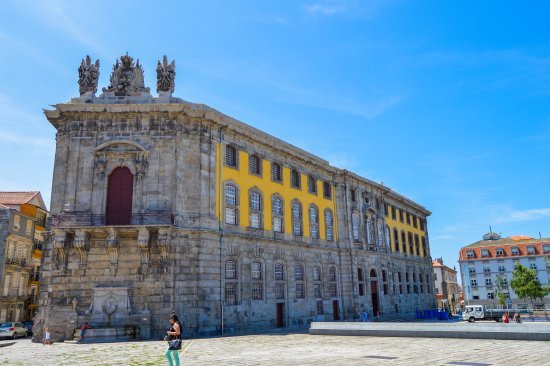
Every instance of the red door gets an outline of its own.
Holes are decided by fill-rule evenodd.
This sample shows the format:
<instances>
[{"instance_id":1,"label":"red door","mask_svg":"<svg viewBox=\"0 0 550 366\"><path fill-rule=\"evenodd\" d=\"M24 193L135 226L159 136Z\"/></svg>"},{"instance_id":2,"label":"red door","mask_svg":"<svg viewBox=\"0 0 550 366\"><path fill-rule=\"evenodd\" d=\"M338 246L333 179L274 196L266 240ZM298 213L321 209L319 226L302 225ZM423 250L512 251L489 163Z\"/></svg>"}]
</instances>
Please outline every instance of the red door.
<instances>
[{"instance_id":1,"label":"red door","mask_svg":"<svg viewBox=\"0 0 550 366\"><path fill-rule=\"evenodd\" d=\"M107 225L129 225L131 222L132 207L133 187L133 183L134 177L130 170L126 167L120 167L113 170L108 179L107 204L106 220Z\"/></svg>"}]
</instances>

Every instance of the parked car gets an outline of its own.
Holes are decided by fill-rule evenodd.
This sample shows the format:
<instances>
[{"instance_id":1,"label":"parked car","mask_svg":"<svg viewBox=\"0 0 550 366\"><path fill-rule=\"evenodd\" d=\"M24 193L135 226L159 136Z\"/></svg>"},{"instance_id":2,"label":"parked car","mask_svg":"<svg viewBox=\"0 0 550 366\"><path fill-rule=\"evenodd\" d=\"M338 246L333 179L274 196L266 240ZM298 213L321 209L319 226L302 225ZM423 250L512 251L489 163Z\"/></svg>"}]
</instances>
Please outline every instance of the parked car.
<instances>
[{"instance_id":1,"label":"parked car","mask_svg":"<svg viewBox=\"0 0 550 366\"><path fill-rule=\"evenodd\" d=\"M28 333L28 335L32 335L33 334L32 330L33 326L33 322L31 321L25 321L27 322L23 322L23 324L26 328Z\"/></svg>"},{"instance_id":2,"label":"parked car","mask_svg":"<svg viewBox=\"0 0 550 366\"><path fill-rule=\"evenodd\" d=\"M18 322L6 322L0 324L0 338L8 338L15 339L18 337L28 337L28 331L26 327L22 323Z\"/></svg>"},{"instance_id":3,"label":"parked car","mask_svg":"<svg viewBox=\"0 0 550 366\"><path fill-rule=\"evenodd\" d=\"M477 320L493 320L498 322L502 321L502 317L504 313L510 311L503 309L490 309L485 306L481 305L467 305L464 309L462 316L463 320L470 322L474 322Z\"/></svg>"}]
</instances>

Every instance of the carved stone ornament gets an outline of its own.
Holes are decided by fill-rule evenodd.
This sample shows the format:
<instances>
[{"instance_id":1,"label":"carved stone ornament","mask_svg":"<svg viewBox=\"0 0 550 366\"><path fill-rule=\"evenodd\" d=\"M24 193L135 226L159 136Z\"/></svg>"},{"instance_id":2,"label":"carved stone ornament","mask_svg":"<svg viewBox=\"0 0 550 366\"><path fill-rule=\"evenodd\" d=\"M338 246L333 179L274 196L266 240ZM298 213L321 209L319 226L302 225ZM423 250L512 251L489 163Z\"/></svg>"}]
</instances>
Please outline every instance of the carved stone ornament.
<instances>
[{"instance_id":1,"label":"carved stone ornament","mask_svg":"<svg viewBox=\"0 0 550 366\"><path fill-rule=\"evenodd\" d=\"M89 248L89 235L86 231L82 230L77 230L74 237L73 244L74 248L76 248L79 254L81 263L85 262L86 258L86 255Z\"/></svg>"},{"instance_id":2,"label":"carved stone ornament","mask_svg":"<svg viewBox=\"0 0 550 366\"><path fill-rule=\"evenodd\" d=\"M88 92L95 93L97 89L99 74L99 60L96 60L94 64L92 64L91 59L88 54L85 59L82 60L78 70L79 79L78 80L80 96Z\"/></svg>"},{"instance_id":3,"label":"carved stone ornament","mask_svg":"<svg viewBox=\"0 0 550 366\"><path fill-rule=\"evenodd\" d=\"M116 265L118 261L118 256L119 238L117 233L116 230L115 230L111 228L108 232L107 234L106 243L107 249L110 259L112 265Z\"/></svg>"},{"instance_id":4,"label":"carved stone ornament","mask_svg":"<svg viewBox=\"0 0 550 366\"><path fill-rule=\"evenodd\" d=\"M138 59L134 65L134 59L127 54L120 57L120 64L118 59L113 67L113 70L110 77L110 84L108 88L103 88L103 92L113 92L117 96L138 95L143 92L148 93L150 89L144 86L144 72L142 67L139 63Z\"/></svg>"},{"instance_id":5,"label":"carved stone ornament","mask_svg":"<svg viewBox=\"0 0 550 366\"><path fill-rule=\"evenodd\" d=\"M66 258L66 251L67 235L65 231L57 231L57 229L54 233L53 239L52 244L53 242L53 248L55 249L56 253L56 257L57 261L62 263L65 262Z\"/></svg>"},{"instance_id":6,"label":"carved stone ornament","mask_svg":"<svg viewBox=\"0 0 550 366\"><path fill-rule=\"evenodd\" d=\"M140 228L138 232L138 240L137 238L138 245L139 249L140 247L141 258L142 264L145 265L149 262L149 247L150 235L149 231L145 228Z\"/></svg>"},{"instance_id":7,"label":"carved stone ornament","mask_svg":"<svg viewBox=\"0 0 550 366\"><path fill-rule=\"evenodd\" d=\"M167 56L164 54L162 64L159 60L156 68L157 74L157 92L166 92L173 93L175 84L175 60L168 64Z\"/></svg>"}]
</instances>

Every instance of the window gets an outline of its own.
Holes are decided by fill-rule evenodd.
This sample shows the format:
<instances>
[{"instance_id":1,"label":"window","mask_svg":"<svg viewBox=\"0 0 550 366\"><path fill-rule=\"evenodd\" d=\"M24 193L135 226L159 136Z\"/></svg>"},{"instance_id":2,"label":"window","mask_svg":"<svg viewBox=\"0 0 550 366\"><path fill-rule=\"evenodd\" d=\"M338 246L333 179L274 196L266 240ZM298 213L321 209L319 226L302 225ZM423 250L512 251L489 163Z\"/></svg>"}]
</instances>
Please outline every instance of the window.
<instances>
[{"instance_id":1,"label":"window","mask_svg":"<svg viewBox=\"0 0 550 366\"><path fill-rule=\"evenodd\" d=\"M322 315L324 314L323 301L317 301L316 304L317 315Z\"/></svg>"},{"instance_id":2,"label":"window","mask_svg":"<svg viewBox=\"0 0 550 366\"><path fill-rule=\"evenodd\" d=\"M362 268L358 268L357 271L358 282L359 292L359 296L364 296L364 279L363 272Z\"/></svg>"},{"instance_id":3,"label":"window","mask_svg":"<svg viewBox=\"0 0 550 366\"><path fill-rule=\"evenodd\" d=\"M477 280L475 279L471 279L471 286L473 287L477 287Z\"/></svg>"},{"instance_id":4,"label":"window","mask_svg":"<svg viewBox=\"0 0 550 366\"><path fill-rule=\"evenodd\" d=\"M323 194L324 198L331 199L332 195L332 193L331 184L328 182L323 182Z\"/></svg>"},{"instance_id":5,"label":"window","mask_svg":"<svg viewBox=\"0 0 550 366\"><path fill-rule=\"evenodd\" d=\"M399 216L400 222L402 222L403 224L404 220L404 212L403 210L399 210Z\"/></svg>"},{"instance_id":6,"label":"window","mask_svg":"<svg viewBox=\"0 0 550 366\"><path fill-rule=\"evenodd\" d=\"M356 202L356 191L355 189L351 189L350 192L351 196L351 200L352 202Z\"/></svg>"},{"instance_id":7,"label":"window","mask_svg":"<svg viewBox=\"0 0 550 366\"><path fill-rule=\"evenodd\" d=\"M474 258L474 251L472 250L468 250L467 253L467 258Z\"/></svg>"},{"instance_id":8,"label":"window","mask_svg":"<svg viewBox=\"0 0 550 366\"><path fill-rule=\"evenodd\" d=\"M481 256L483 257L487 257L489 256L489 252L488 249L482 249L481 252Z\"/></svg>"},{"instance_id":9,"label":"window","mask_svg":"<svg viewBox=\"0 0 550 366\"><path fill-rule=\"evenodd\" d=\"M226 145L225 154L225 165L233 167L237 167L237 152L236 148L230 145Z\"/></svg>"},{"instance_id":10,"label":"window","mask_svg":"<svg viewBox=\"0 0 550 366\"><path fill-rule=\"evenodd\" d=\"M330 296L333 297L337 297L337 291L336 284L334 283L330 283L329 286Z\"/></svg>"},{"instance_id":11,"label":"window","mask_svg":"<svg viewBox=\"0 0 550 366\"><path fill-rule=\"evenodd\" d=\"M15 214L13 218L13 230L17 232L18 231L20 230L20 216L16 214Z\"/></svg>"},{"instance_id":12,"label":"window","mask_svg":"<svg viewBox=\"0 0 550 366\"><path fill-rule=\"evenodd\" d=\"M336 267L332 266L329 269L329 281L336 281Z\"/></svg>"},{"instance_id":13,"label":"window","mask_svg":"<svg viewBox=\"0 0 550 366\"><path fill-rule=\"evenodd\" d=\"M511 254L514 255L519 255L519 248L517 247L512 247L511 250Z\"/></svg>"},{"instance_id":14,"label":"window","mask_svg":"<svg viewBox=\"0 0 550 366\"><path fill-rule=\"evenodd\" d=\"M359 222L360 218L358 213L357 212L353 212L352 215L352 232L353 238L355 241L359 241Z\"/></svg>"},{"instance_id":15,"label":"window","mask_svg":"<svg viewBox=\"0 0 550 366\"><path fill-rule=\"evenodd\" d=\"M401 231L401 239L402 247L402 251L405 255L407 253L406 242L406 235L404 231Z\"/></svg>"},{"instance_id":16,"label":"window","mask_svg":"<svg viewBox=\"0 0 550 366\"><path fill-rule=\"evenodd\" d=\"M390 230L389 226L386 225L384 230L385 236L385 243L387 248L390 249L391 247L391 237Z\"/></svg>"},{"instance_id":17,"label":"window","mask_svg":"<svg viewBox=\"0 0 550 366\"><path fill-rule=\"evenodd\" d=\"M400 251L399 246L399 234L397 229L395 228L393 229L394 241L395 251L398 252Z\"/></svg>"},{"instance_id":18,"label":"window","mask_svg":"<svg viewBox=\"0 0 550 366\"><path fill-rule=\"evenodd\" d=\"M485 285L488 286L492 286L492 279L490 278L485 278Z\"/></svg>"},{"instance_id":19,"label":"window","mask_svg":"<svg viewBox=\"0 0 550 366\"><path fill-rule=\"evenodd\" d=\"M406 214L406 222L409 226L411 223L411 215L408 211Z\"/></svg>"},{"instance_id":20,"label":"window","mask_svg":"<svg viewBox=\"0 0 550 366\"><path fill-rule=\"evenodd\" d=\"M249 158L249 171L251 174L260 175L261 177L262 171L262 159L256 155L250 155Z\"/></svg>"},{"instance_id":21,"label":"window","mask_svg":"<svg viewBox=\"0 0 550 366\"><path fill-rule=\"evenodd\" d=\"M546 253L550 253L550 245L543 245L543 252Z\"/></svg>"},{"instance_id":22,"label":"window","mask_svg":"<svg viewBox=\"0 0 550 366\"><path fill-rule=\"evenodd\" d=\"M496 251L496 256L504 256L504 249L502 248L497 248Z\"/></svg>"},{"instance_id":23,"label":"window","mask_svg":"<svg viewBox=\"0 0 550 366\"><path fill-rule=\"evenodd\" d=\"M506 272L505 266L503 265L499 265L498 267L498 271L502 273L502 272Z\"/></svg>"},{"instance_id":24,"label":"window","mask_svg":"<svg viewBox=\"0 0 550 366\"><path fill-rule=\"evenodd\" d=\"M314 266L313 269L313 280L316 281L320 281L321 279L321 271L320 267L316 266Z\"/></svg>"},{"instance_id":25,"label":"window","mask_svg":"<svg viewBox=\"0 0 550 366\"><path fill-rule=\"evenodd\" d=\"M237 187L231 184L227 184L225 188L225 205L226 203L225 212L225 223L232 225L238 225L238 209L237 211L238 204Z\"/></svg>"},{"instance_id":26,"label":"window","mask_svg":"<svg viewBox=\"0 0 550 366\"><path fill-rule=\"evenodd\" d=\"M484 273L491 273L491 271L490 267L486 266L484 268Z\"/></svg>"},{"instance_id":27,"label":"window","mask_svg":"<svg viewBox=\"0 0 550 366\"><path fill-rule=\"evenodd\" d=\"M296 169L292 169L291 174L291 186L299 189L301 186L300 174Z\"/></svg>"},{"instance_id":28,"label":"window","mask_svg":"<svg viewBox=\"0 0 550 366\"><path fill-rule=\"evenodd\" d=\"M253 262L251 266L251 275L253 280L261 280L262 278L262 264L259 262Z\"/></svg>"},{"instance_id":29,"label":"window","mask_svg":"<svg viewBox=\"0 0 550 366\"><path fill-rule=\"evenodd\" d=\"M278 182L282 182L282 170L281 165L275 162L272 162L271 167L271 177L272 181Z\"/></svg>"},{"instance_id":30,"label":"window","mask_svg":"<svg viewBox=\"0 0 550 366\"><path fill-rule=\"evenodd\" d=\"M413 227L416 228L418 227L418 221L417 217L413 215L412 217Z\"/></svg>"},{"instance_id":31,"label":"window","mask_svg":"<svg viewBox=\"0 0 550 366\"><path fill-rule=\"evenodd\" d=\"M529 263L529 268L535 270L537 270L537 266L536 263Z\"/></svg>"},{"instance_id":32,"label":"window","mask_svg":"<svg viewBox=\"0 0 550 366\"><path fill-rule=\"evenodd\" d=\"M425 221L423 219L419 219L419 224L420 230L425 231Z\"/></svg>"},{"instance_id":33,"label":"window","mask_svg":"<svg viewBox=\"0 0 550 366\"><path fill-rule=\"evenodd\" d=\"M272 199L272 203L273 225L273 231L276 232L283 232L284 226L283 207L283 203L282 199L277 196L273 196Z\"/></svg>"},{"instance_id":34,"label":"window","mask_svg":"<svg viewBox=\"0 0 550 366\"><path fill-rule=\"evenodd\" d=\"M384 203L384 214L387 218L389 214L389 207L387 203Z\"/></svg>"},{"instance_id":35,"label":"window","mask_svg":"<svg viewBox=\"0 0 550 366\"><path fill-rule=\"evenodd\" d=\"M487 299L493 299L495 298L493 292L487 292Z\"/></svg>"},{"instance_id":36,"label":"window","mask_svg":"<svg viewBox=\"0 0 550 366\"><path fill-rule=\"evenodd\" d=\"M316 239L320 238L319 237L319 222L318 211L316 207L314 206L310 206L309 208L310 234L311 238Z\"/></svg>"},{"instance_id":37,"label":"window","mask_svg":"<svg viewBox=\"0 0 550 366\"><path fill-rule=\"evenodd\" d=\"M430 255L428 253L427 245L426 240L426 239L423 235L421 238L422 246L423 255L426 256Z\"/></svg>"},{"instance_id":38,"label":"window","mask_svg":"<svg viewBox=\"0 0 550 366\"><path fill-rule=\"evenodd\" d=\"M409 252L410 254L414 254L413 245L413 234L410 232L408 232L408 236Z\"/></svg>"},{"instance_id":39,"label":"window","mask_svg":"<svg viewBox=\"0 0 550 366\"><path fill-rule=\"evenodd\" d=\"M235 279L237 278L236 267L236 262L231 260L230 261L226 261L225 266L225 278L228 279Z\"/></svg>"},{"instance_id":40,"label":"window","mask_svg":"<svg viewBox=\"0 0 550 366\"><path fill-rule=\"evenodd\" d=\"M420 256L420 247L419 238L418 234L415 234L414 237L415 247L415 251L417 256Z\"/></svg>"},{"instance_id":41,"label":"window","mask_svg":"<svg viewBox=\"0 0 550 366\"><path fill-rule=\"evenodd\" d=\"M275 295L276 299L284 299L285 297L285 287L284 283L276 283L275 288Z\"/></svg>"},{"instance_id":42,"label":"window","mask_svg":"<svg viewBox=\"0 0 550 366\"><path fill-rule=\"evenodd\" d=\"M322 298L321 284L317 283L315 284L314 285L314 297L317 298Z\"/></svg>"},{"instance_id":43,"label":"window","mask_svg":"<svg viewBox=\"0 0 550 366\"><path fill-rule=\"evenodd\" d=\"M236 289L237 285L234 283L226 283L225 286L225 299L226 305L233 305L237 304Z\"/></svg>"},{"instance_id":44,"label":"window","mask_svg":"<svg viewBox=\"0 0 550 366\"><path fill-rule=\"evenodd\" d=\"M302 235L302 208L300 203L296 201L292 203L292 217L293 233L296 237Z\"/></svg>"},{"instance_id":45,"label":"window","mask_svg":"<svg viewBox=\"0 0 550 366\"><path fill-rule=\"evenodd\" d=\"M304 273L303 266L299 264L298 264L296 265L295 266L295 280L298 281L303 281L304 279Z\"/></svg>"},{"instance_id":46,"label":"window","mask_svg":"<svg viewBox=\"0 0 550 366\"><path fill-rule=\"evenodd\" d=\"M301 299L305 298L304 291L304 284L302 283L297 283L296 286L296 297L297 299Z\"/></svg>"},{"instance_id":47,"label":"window","mask_svg":"<svg viewBox=\"0 0 550 366\"><path fill-rule=\"evenodd\" d=\"M250 203L250 226L253 228L261 228L262 208L262 201L260 193L254 191L250 191L249 195Z\"/></svg>"},{"instance_id":48,"label":"window","mask_svg":"<svg viewBox=\"0 0 550 366\"><path fill-rule=\"evenodd\" d=\"M392 206L391 208L392 218L394 220L396 220L396 208Z\"/></svg>"},{"instance_id":49,"label":"window","mask_svg":"<svg viewBox=\"0 0 550 366\"><path fill-rule=\"evenodd\" d=\"M316 179L312 176L308 176L308 192L311 193L316 194L317 192L317 183Z\"/></svg>"},{"instance_id":50,"label":"window","mask_svg":"<svg viewBox=\"0 0 550 366\"><path fill-rule=\"evenodd\" d=\"M31 220L27 220L26 227L26 235L30 236L32 233L32 222Z\"/></svg>"},{"instance_id":51,"label":"window","mask_svg":"<svg viewBox=\"0 0 550 366\"><path fill-rule=\"evenodd\" d=\"M370 217L366 222L367 239L367 243L369 244L373 244L374 240L373 239L373 228Z\"/></svg>"},{"instance_id":52,"label":"window","mask_svg":"<svg viewBox=\"0 0 550 366\"><path fill-rule=\"evenodd\" d=\"M384 270L382 270L383 289L383 291L384 295L388 295L389 291L388 293L387 273L385 270Z\"/></svg>"},{"instance_id":53,"label":"window","mask_svg":"<svg viewBox=\"0 0 550 366\"><path fill-rule=\"evenodd\" d=\"M527 253L530 254L536 254L535 247L533 246L528 246L527 249Z\"/></svg>"},{"instance_id":54,"label":"window","mask_svg":"<svg viewBox=\"0 0 550 366\"><path fill-rule=\"evenodd\" d=\"M264 284L255 282L255 283L252 284L252 299L255 300L262 300L263 298L263 285Z\"/></svg>"},{"instance_id":55,"label":"window","mask_svg":"<svg viewBox=\"0 0 550 366\"><path fill-rule=\"evenodd\" d=\"M326 240L329 241L333 241L334 239L333 224L333 218L332 211L328 209L325 209L325 231Z\"/></svg>"},{"instance_id":56,"label":"window","mask_svg":"<svg viewBox=\"0 0 550 366\"><path fill-rule=\"evenodd\" d=\"M274 273L275 275L275 280L284 280L284 268L283 264L279 263L278 263L276 264L275 265Z\"/></svg>"}]
</instances>

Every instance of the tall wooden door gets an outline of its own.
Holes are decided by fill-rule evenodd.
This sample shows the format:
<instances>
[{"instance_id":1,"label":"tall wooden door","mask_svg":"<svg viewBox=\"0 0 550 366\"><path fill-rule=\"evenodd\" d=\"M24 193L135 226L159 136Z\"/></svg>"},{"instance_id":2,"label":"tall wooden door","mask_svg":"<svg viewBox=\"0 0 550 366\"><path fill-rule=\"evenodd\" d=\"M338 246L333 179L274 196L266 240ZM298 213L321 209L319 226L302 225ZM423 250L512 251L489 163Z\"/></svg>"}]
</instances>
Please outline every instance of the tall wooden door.
<instances>
[{"instance_id":1,"label":"tall wooden door","mask_svg":"<svg viewBox=\"0 0 550 366\"><path fill-rule=\"evenodd\" d=\"M277 303L276 306L276 327L280 328L284 327L284 304L282 303Z\"/></svg>"},{"instance_id":2,"label":"tall wooden door","mask_svg":"<svg viewBox=\"0 0 550 366\"><path fill-rule=\"evenodd\" d=\"M378 284L377 280L371 280L371 296L373 311L373 315L377 317L379 310L379 301L378 288Z\"/></svg>"},{"instance_id":3,"label":"tall wooden door","mask_svg":"<svg viewBox=\"0 0 550 366\"><path fill-rule=\"evenodd\" d=\"M129 225L131 222L132 207L133 187L134 176L127 167L120 167L113 170L108 179L107 205L106 220L107 225Z\"/></svg>"},{"instance_id":4,"label":"tall wooden door","mask_svg":"<svg viewBox=\"0 0 550 366\"><path fill-rule=\"evenodd\" d=\"M338 300L333 300L333 319L334 321L338 321L340 319L339 316L339 304Z\"/></svg>"}]
</instances>

